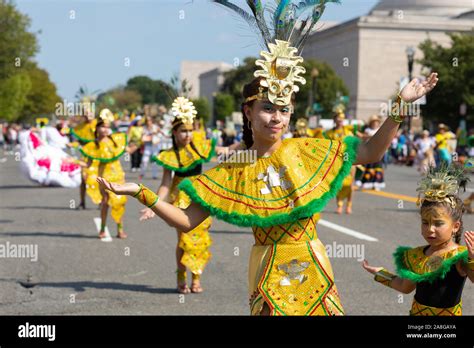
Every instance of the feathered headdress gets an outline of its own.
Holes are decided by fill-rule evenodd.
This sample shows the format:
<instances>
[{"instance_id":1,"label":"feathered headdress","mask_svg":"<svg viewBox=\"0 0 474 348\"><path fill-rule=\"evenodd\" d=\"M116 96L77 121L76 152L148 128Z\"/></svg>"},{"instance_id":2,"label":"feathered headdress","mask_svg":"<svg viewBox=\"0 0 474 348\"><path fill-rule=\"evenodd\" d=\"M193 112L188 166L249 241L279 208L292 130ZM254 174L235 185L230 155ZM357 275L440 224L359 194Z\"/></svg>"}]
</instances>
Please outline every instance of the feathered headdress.
<instances>
[{"instance_id":1,"label":"feathered headdress","mask_svg":"<svg viewBox=\"0 0 474 348\"><path fill-rule=\"evenodd\" d=\"M99 114L99 120L101 120L105 123L109 125L115 120L115 118L113 114L110 110L106 108L107 109L102 109Z\"/></svg>"},{"instance_id":2,"label":"feathered headdress","mask_svg":"<svg viewBox=\"0 0 474 348\"><path fill-rule=\"evenodd\" d=\"M343 103L339 103L334 106L332 111L333 111L334 116L338 118L345 118L345 110L346 108L344 104Z\"/></svg>"},{"instance_id":3,"label":"feathered headdress","mask_svg":"<svg viewBox=\"0 0 474 348\"><path fill-rule=\"evenodd\" d=\"M464 167L453 164L449 165L443 162L439 167L430 166L426 175L421 181L417 191L419 192L418 197L417 205L421 205L425 200L437 202L448 202L454 209L455 205L455 198L458 194L461 188L465 189L466 184L471 180L467 176Z\"/></svg>"},{"instance_id":4,"label":"feathered headdress","mask_svg":"<svg viewBox=\"0 0 474 348\"><path fill-rule=\"evenodd\" d=\"M194 104L186 98L182 97L177 97L173 102L171 110L174 117L175 117L172 123L173 127L177 125L178 123L182 123L186 125L193 125L194 119L197 114Z\"/></svg>"},{"instance_id":5,"label":"feathered headdress","mask_svg":"<svg viewBox=\"0 0 474 348\"><path fill-rule=\"evenodd\" d=\"M291 94L299 91L299 87L295 83L305 84L306 80L299 74L305 74L305 68L300 65L303 61L302 57L298 55L301 51L305 43L324 11L327 3L339 3L339 0L275 0L275 5L268 4L264 7L261 0L245 0L251 12L251 14L228 0L212 0L213 2L224 6L241 16L257 33L262 40L262 44L269 51L262 51L261 55L264 59L257 60L256 65L262 68L254 73L254 77L263 77L260 83L261 87L258 94L247 98L246 102L256 99L260 100L266 98L275 105L289 105L291 101Z\"/></svg>"}]
</instances>

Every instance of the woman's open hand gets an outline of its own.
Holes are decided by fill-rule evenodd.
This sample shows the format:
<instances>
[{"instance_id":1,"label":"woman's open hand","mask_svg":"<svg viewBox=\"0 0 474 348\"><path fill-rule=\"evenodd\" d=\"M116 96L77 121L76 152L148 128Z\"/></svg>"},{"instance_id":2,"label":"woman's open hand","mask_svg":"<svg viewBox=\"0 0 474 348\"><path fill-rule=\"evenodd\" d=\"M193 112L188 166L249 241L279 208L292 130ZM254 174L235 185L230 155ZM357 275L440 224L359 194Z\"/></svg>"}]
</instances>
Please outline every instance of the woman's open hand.
<instances>
[{"instance_id":1,"label":"woman's open hand","mask_svg":"<svg viewBox=\"0 0 474 348\"><path fill-rule=\"evenodd\" d=\"M437 73L433 72L425 81L419 82L417 78L413 79L409 84L404 87L400 93L400 95L403 101L408 103L413 102L427 94L434 89L439 79Z\"/></svg>"}]
</instances>

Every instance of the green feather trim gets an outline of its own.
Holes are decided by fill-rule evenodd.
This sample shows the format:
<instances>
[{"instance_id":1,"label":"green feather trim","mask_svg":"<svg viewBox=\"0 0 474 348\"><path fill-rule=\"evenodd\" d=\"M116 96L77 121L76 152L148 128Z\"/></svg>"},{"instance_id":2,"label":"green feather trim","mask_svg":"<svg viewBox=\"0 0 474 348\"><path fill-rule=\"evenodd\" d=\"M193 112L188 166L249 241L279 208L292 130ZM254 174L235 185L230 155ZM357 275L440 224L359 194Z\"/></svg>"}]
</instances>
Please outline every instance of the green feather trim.
<instances>
[{"instance_id":1,"label":"green feather trim","mask_svg":"<svg viewBox=\"0 0 474 348\"><path fill-rule=\"evenodd\" d=\"M93 140L90 140L86 139L81 137L77 134L76 133L73 128L72 130L71 128L71 134L79 141L83 143L88 143L95 140L91 139Z\"/></svg>"},{"instance_id":2,"label":"green feather trim","mask_svg":"<svg viewBox=\"0 0 474 348\"><path fill-rule=\"evenodd\" d=\"M454 265L460 260L467 262L468 256L468 250L463 251L452 257L443 261L441 265L436 271L419 274L409 270L405 264L404 259L404 255L406 251L413 249L409 247L401 246L398 247L393 255L396 267L396 271L398 275L402 278L408 279L412 281L417 283L422 282L427 282L431 283L438 279L444 279L451 268Z\"/></svg>"},{"instance_id":3,"label":"green feather trim","mask_svg":"<svg viewBox=\"0 0 474 348\"><path fill-rule=\"evenodd\" d=\"M211 150L209 154L206 158L202 158L198 160L197 160L190 165L186 167L176 167L166 164L160 160L159 160L157 156L151 156L151 160L156 163L156 164L165 168L171 171L179 172L181 173L189 171L193 169L200 164L206 163L210 161L216 154L215 150L216 146L216 139L212 137L211 144Z\"/></svg>"},{"instance_id":4,"label":"green feather trim","mask_svg":"<svg viewBox=\"0 0 474 348\"><path fill-rule=\"evenodd\" d=\"M96 160L102 163L109 163L114 161L120 158L126 151L126 146L125 147L118 155L108 159L91 156L84 152L82 148L80 149L79 150L84 157L94 160ZM125 135L125 145L127 145L128 142L127 135Z\"/></svg>"},{"instance_id":5,"label":"green feather trim","mask_svg":"<svg viewBox=\"0 0 474 348\"><path fill-rule=\"evenodd\" d=\"M294 208L291 213L283 213L277 214L267 217L262 217L255 215L247 215L236 213L229 213L210 205L201 198L192 184L191 180L185 179L178 185L179 189L183 191L194 201L210 212L210 214L231 224L246 227L258 226L259 227L266 227L288 223L303 218L309 217L318 212L322 211L330 200L335 197L342 187L342 183L345 177L350 174L351 168L357 157L357 149L360 143L359 138L347 136L343 141L347 144L346 151L348 157L336 177L330 185L330 190L322 195L319 199L315 199L304 206Z\"/></svg>"}]
</instances>

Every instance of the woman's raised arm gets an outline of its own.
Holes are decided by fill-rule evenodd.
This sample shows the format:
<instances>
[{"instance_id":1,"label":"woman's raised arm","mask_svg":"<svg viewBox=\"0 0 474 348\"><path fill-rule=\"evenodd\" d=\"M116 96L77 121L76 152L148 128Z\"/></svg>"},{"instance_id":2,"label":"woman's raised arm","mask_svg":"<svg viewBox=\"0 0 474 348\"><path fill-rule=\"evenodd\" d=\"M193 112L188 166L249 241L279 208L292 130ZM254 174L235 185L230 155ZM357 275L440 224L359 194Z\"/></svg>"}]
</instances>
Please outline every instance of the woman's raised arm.
<instances>
[{"instance_id":1,"label":"woman's raised arm","mask_svg":"<svg viewBox=\"0 0 474 348\"><path fill-rule=\"evenodd\" d=\"M390 116L385 121L379 129L369 141L365 143L361 143L359 147L356 162L353 164L365 164L378 162L382 159L392 140L396 135L400 124L402 120L400 116L406 116L402 115L403 109L401 106L402 102L407 103L413 102L430 92L436 85L438 81L438 77L437 73L432 73L426 80L420 83L417 79L413 79L409 84L404 87L400 93L397 101L399 106L398 110L395 110L396 115L392 114L393 110L389 110ZM409 117L412 115L405 115Z\"/></svg>"}]
</instances>

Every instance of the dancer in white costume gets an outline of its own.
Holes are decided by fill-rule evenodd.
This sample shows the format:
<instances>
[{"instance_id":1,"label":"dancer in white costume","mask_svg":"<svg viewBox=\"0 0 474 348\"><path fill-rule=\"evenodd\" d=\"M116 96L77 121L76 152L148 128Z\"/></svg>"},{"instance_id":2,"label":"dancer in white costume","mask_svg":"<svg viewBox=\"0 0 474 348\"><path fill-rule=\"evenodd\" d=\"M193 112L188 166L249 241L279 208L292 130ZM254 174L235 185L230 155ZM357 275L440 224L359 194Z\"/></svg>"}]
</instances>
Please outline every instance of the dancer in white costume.
<instances>
[{"instance_id":1,"label":"dancer in white costume","mask_svg":"<svg viewBox=\"0 0 474 348\"><path fill-rule=\"evenodd\" d=\"M28 130L20 133L20 145L21 163L20 167L23 174L32 181L45 186L59 186L71 188L79 187L81 180L81 168L79 163L73 158L59 148L46 144L35 132Z\"/></svg>"}]
</instances>

